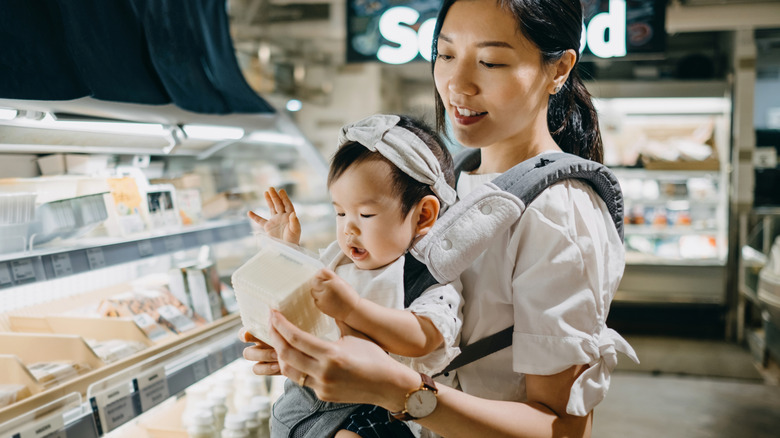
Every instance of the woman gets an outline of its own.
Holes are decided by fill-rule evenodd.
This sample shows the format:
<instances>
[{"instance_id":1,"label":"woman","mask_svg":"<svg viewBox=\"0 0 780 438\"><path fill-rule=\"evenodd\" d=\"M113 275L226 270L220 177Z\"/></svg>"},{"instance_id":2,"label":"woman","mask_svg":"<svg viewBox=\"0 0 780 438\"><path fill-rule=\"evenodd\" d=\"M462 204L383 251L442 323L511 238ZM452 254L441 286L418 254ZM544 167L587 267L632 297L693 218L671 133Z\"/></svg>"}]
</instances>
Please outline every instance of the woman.
<instances>
[{"instance_id":1,"label":"woman","mask_svg":"<svg viewBox=\"0 0 780 438\"><path fill-rule=\"evenodd\" d=\"M616 350L635 356L629 345L605 324L609 306L624 269L624 249L604 203L586 183L568 179L548 187L529 205L520 219L491 245L461 276L465 303L461 346L515 324L512 346L457 370L461 391L439 385L433 406L419 406L418 423L442 436L590 436L594 406L604 397L609 384L609 375L616 363ZM596 116L588 94L574 69L578 60L582 17L580 0L445 0L435 29L433 74L437 92L437 125L443 129L446 112L457 140L466 147L481 149L481 163L476 170L460 175L457 190L461 196L521 162L543 153L564 151L600 162L602 151ZM390 359L377 345L349 335L334 343L323 342L297 329L279 314L273 314L273 345L282 364L281 373L314 389L322 399L378 405L392 412L403 412L420 393L422 376ZM260 343L244 351L247 359L259 362L254 369L259 375L279 372L275 351Z\"/></svg>"}]
</instances>

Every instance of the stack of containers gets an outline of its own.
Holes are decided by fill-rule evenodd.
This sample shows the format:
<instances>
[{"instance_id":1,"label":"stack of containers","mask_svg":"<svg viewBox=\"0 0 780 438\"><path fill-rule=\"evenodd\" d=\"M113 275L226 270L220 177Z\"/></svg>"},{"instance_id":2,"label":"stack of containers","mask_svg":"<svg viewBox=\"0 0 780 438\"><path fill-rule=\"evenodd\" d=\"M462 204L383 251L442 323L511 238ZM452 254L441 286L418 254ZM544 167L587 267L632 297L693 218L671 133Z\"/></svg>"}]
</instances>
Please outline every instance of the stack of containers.
<instances>
[{"instance_id":1,"label":"stack of containers","mask_svg":"<svg viewBox=\"0 0 780 438\"><path fill-rule=\"evenodd\" d=\"M759 273L758 288L758 297L766 311L763 318L764 324L766 345L770 353L780 362L780 235L775 240L771 248L767 263L764 266Z\"/></svg>"},{"instance_id":2,"label":"stack of containers","mask_svg":"<svg viewBox=\"0 0 780 438\"><path fill-rule=\"evenodd\" d=\"M10 253L23 251L27 249L27 238L30 225L34 221L36 193L0 193L0 253Z\"/></svg>"}]
</instances>

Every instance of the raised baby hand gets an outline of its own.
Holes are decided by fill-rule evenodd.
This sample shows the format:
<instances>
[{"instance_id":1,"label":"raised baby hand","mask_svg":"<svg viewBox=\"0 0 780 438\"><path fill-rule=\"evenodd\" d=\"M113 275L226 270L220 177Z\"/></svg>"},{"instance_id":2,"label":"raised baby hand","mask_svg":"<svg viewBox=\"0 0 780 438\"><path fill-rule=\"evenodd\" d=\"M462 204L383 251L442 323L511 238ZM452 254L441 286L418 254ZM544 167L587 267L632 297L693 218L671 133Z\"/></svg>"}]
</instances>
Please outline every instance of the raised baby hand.
<instances>
[{"instance_id":1,"label":"raised baby hand","mask_svg":"<svg viewBox=\"0 0 780 438\"><path fill-rule=\"evenodd\" d=\"M344 280L329 269L321 269L312 280L312 288L311 293L317 307L324 313L339 321L347 323L347 319L357 306L361 298L354 289Z\"/></svg>"},{"instance_id":2,"label":"raised baby hand","mask_svg":"<svg viewBox=\"0 0 780 438\"><path fill-rule=\"evenodd\" d=\"M260 225L269 236L283 240L289 243L299 244L301 235L301 226L292 203L284 189L277 192L272 186L264 195L271 214L270 218L266 219L258 215L251 211L248 212L248 216L255 222Z\"/></svg>"}]
</instances>

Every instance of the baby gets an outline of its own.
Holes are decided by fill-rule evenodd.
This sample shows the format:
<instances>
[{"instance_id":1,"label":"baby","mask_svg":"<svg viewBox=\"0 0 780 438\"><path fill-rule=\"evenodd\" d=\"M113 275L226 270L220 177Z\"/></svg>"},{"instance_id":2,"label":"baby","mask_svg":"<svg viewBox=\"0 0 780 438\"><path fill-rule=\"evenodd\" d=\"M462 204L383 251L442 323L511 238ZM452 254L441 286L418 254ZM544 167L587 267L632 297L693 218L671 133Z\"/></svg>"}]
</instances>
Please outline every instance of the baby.
<instances>
[{"instance_id":1,"label":"baby","mask_svg":"<svg viewBox=\"0 0 780 438\"><path fill-rule=\"evenodd\" d=\"M407 306L404 301L404 256L415 241L431 230L444 204L451 205L456 199L452 158L436 134L424 125L406 116L375 115L341 128L339 147L332 160L328 178L328 186L337 216L337 240L321 252L321 259L328 268L320 271L313 282L312 295L318 308L336 320L342 328L362 333L394 356L421 373L431 375L440 371L459 353L458 338L462 322L460 284L434 285ZM420 432L416 424L389 420L387 411L375 406L340 405L320 401L305 384L305 376L298 385L287 380L284 394L273 406L272 433L274 437L292 436L295 426L315 420L316 436L356 436L414 436ZM270 235L295 244L300 243L301 227L291 202L283 190L278 192L272 188L264 194L272 215L267 220L250 212L250 216Z\"/></svg>"}]
</instances>

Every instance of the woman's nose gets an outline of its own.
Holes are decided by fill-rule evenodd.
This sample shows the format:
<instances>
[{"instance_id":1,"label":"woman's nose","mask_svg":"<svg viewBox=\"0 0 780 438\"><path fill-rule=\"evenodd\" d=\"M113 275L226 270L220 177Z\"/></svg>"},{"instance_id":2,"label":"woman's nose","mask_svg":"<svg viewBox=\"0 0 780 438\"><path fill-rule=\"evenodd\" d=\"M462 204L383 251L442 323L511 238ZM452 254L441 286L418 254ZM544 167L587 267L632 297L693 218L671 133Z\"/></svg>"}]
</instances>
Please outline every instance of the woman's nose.
<instances>
[{"instance_id":1,"label":"woman's nose","mask_svg":"<svg viewBox=\"0 0 780 438\"><path fill-rule=\"evenodd\" d=\"M473 95L477 93L478 89L477 85L474 80L473 73L468 67L463 65L463 63L455 63L452 69L448 84L449 91L454 94L467 95Z\"/></svg>"}]
</instances>

